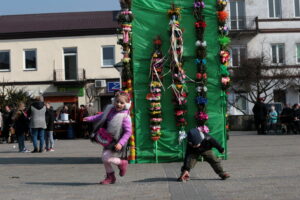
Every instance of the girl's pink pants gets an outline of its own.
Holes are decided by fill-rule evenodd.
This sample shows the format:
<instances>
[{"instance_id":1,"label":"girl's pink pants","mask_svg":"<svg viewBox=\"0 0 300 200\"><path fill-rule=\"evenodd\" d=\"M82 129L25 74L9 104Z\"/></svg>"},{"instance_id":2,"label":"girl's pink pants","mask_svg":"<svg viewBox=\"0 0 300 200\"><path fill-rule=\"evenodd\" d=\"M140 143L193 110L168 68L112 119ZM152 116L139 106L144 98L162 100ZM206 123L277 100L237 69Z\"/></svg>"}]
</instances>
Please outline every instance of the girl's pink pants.
<instances>
[{"instance_id":1,"label":"girl's pink pants","mask_svg":"<svg viewBox=\"0 0 300 200\"><path fill-rule=\"evenodd\" d=\"M113 167L112 169L112 164L116 165L120 165L121 163L121 159L117 157L113 157L113 154L111 150L103 150L102 155L102 160L107 174L108 173L114 172Z\"/></svg>"}]
</instances>

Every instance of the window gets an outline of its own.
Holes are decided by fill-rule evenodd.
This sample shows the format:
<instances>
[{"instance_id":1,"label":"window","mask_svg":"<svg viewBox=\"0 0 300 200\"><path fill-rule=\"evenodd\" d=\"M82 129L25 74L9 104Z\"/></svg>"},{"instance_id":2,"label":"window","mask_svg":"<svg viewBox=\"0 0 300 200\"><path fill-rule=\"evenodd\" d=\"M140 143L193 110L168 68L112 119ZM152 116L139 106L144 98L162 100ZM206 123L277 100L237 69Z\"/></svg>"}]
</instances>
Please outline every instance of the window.
<instances>
[{"instance_id":1,"label":"window","mask_svg":"<svg viewBox=\"0 0 300 200\"><path fill-rule=\"evenodd\" d=\"M36 50L32 49L30 50L24 50L25 64L25 65L24 69L27 70L35 70L37 69L36 56Z\"/></svg>"},{"instance_id":2,"label":"window","mask_svg":"<svg viewBox=\"0 0 300 200\"><path fill-rule=\"evenodd\" d=\"M232 60L231 58L232 64L233 67L237 67L241 65L242 61L244 61L246 58L246 47L242 46L238 46L236 47L232 47L231 50Z\"/></svg>"},{"instance_id":3,"label":"window","mask_svg":"<svg viewBox=\"0 0 300 200\"><path fill-rule=\"evenodd\" d=\"M10 69L10 52L8 51L0 51L0 71L9 71Z\"/></svg>"},{"instance_id":4,"label":"window","mask_svg":"<svg viewBox=\"0 0 300 200\"><path fill-rule=\"evenodd\" d=\"M102 66L113 66L115 63L115 57L114 50L114 46L103 46L102 49L102 55L103 61Z\"/></svg>"},{"instance_id":5,"label":"window","mask_svg":"<svg viewBox=\"0 0 300 200\"><path fill-rule=\"evenodd\" d=\"M300 63L300 44L298 44L296 45L297 59L297 63Z\"/></svg>"},{"instance_id":6,"label":"window","mask_svg":"<svg viewBox=\"0 0 300 200\"><path fill-rule=\"evenodd\" d=\"M284 62L284 44L273 44L271 45L272 57L272 63L275 64L283 64Z\"/></svg>"},{"instance_id":7,"label":"window","mask_svg":"<svg viewBox=\"0 0 300 200\"><path fill-rule=\"evenodd\" d=\"M237 93L239 94L235 94L235 107L243 111L247 111L247 101L245 97L248 95L245 93Z\"/></svg>"},{"instance_id":8,"label":"window","mask_svg":"<svg viewBox=\"0 0 300 200\"><path fill-rule=\"evenodd\" d=\"M300 17L300 0L296 0L294 1L295 5L295 15L296 17Z\"/></svg>"},{"instance_id":9,"label":"window","mask_svg":"<svg viewBox=\"0 0 300 200\"><path fill-rule=\"evenodd\" d=\"M244 29L245 27L245 21L246 23L245 15L246 17L245 10L245 1L243 0L238 0L240 1L235 0L230 2L230 25L232 30Z\"/></svg>"},{"instance_id":10,"label":"window","mask_svg":"<svg viewBox=\"0 0 300 200\"><path fill-rule=\"evenodd\" d=\"M64 48L64 65L65 69L64 70L65 76L65 80L77 80L77 48Z\"/></svg>"},{"instance_id":11,"label":"window","mask_svg":"<svg viewBox=\"0 0 300 200\"><path fill-rule=\"evenodd\" d=\"M269 17L272 18L277 18L281 17L281 0L269 0Z\"/></svg>"}]
</instances>

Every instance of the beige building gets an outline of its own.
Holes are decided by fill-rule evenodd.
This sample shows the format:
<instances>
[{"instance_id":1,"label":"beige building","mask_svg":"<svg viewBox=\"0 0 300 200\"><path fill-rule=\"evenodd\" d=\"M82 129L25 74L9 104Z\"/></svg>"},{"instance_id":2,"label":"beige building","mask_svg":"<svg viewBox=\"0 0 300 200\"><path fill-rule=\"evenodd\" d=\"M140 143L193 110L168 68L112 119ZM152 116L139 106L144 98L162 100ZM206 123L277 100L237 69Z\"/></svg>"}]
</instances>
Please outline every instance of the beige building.
<instances>
[{"instance_id":1,"label":"beige building","mask_svg":"<svg viewBox=\"0 0 300 200\"><path fill-rule=\"evenodd\" d=\"M112 66L121 59L121 49L117 42L117 23L116 18L117 12L107 11L101 12L62 13L46 14L20 15L0 16L0 85L13 86L19 88L23 88L30 94L35 96L40 95L44 96L45 101L49 101L56 107L63 104L68 104L75 103L79 105L82 104L94 103L94 107L99 110L109 103L114 90L119 88L119 72Z\"/></svg>"},{"instance_id":2,"label":"beige building","mask_svg":"<svg viewBox=\"0 0 300 200\"><path fill-rule=\"evenodd\" d=\"M228 21L228 25L230 30L229 35L231 38L231 51L232 61L231 66L233 69L240 66L243 60L263 55L265 59L270 63L267 64L277 70L290 71L289 79L294 78L287 87L281 87L279 84L275 87L270 88L266 93L266 101L278 105L289 104L291 105L300 103L300 87L299 83L300 61L300 0L229 0L229 5L227 8L230 15ZM229 101L236 106L230 106L230 114L235 115L252 114L253 104L248 102L243 96L249 98L249 94L243 91L239 93L230 92ZM277 111L282 110L278 108Z\"/></svg>"}]
</instances>

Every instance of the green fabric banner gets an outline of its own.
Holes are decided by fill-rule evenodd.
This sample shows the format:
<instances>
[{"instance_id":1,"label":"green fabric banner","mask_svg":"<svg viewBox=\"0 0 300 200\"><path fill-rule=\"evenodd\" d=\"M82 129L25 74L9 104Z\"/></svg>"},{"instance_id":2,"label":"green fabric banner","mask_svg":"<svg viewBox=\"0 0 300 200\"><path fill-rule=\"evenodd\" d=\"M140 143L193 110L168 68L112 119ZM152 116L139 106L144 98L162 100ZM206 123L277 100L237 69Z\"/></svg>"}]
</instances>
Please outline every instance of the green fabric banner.
<instances>
[{"instance_id":1,"label":"green fabric banner","mask_svg":"<svg viewBox=\"0 0 300 200\"><path fill-rule=\"evenodd\" d=\"M171 74L166 75L163 80L163 84L166 90L162 94L162 104L163 120L161 126L162 135L160 139L157 143L152 141L149 127L149 102L145 99L149 89L150 78L149 75L151 54L153 50L153 40L158 34L162 39L163 43L162 50L166 56L170 47L169 30L169 19L167 13L170 8L172 3L181 8L181 13L180 26L184 32L183 36L184 42L184 52L183 56L184 62L184 68L188 77L194 80L196 76L195 51L196 48L195 43L196 41L194 24L195 20L193 16L193 6L194 0L133 0L132 5L132 10L134 14L133 29L133 62L134 84L135 108L135 116L137 163L160 162L169 162L182 160L184 156L186 141L179 145L178 138L178 130L174 114L174 106L172 102L173 97L171 89L167 89L171 84ZM205 39L207 42L207 65L206 63L208 78L207 85L208 89L207 94L208 99L207 110L209 117L207 124L210 130L210 134L216 139L226 148L225 127L225 114L224 93L221 89L220 78L220 68L219 53L220 49L218 41L218 20L216 14L216 0L205 0L206 6L204 10L205 20L207 24L205 31ZM188 102L187 107L188 111L187 116L188 125L186 131L196 126L196 122L194 116L197 110L195 101L196 91L196 87L195 83L187 83L189 90ZM169 69L167 64L163 73L167 73ZM218 156L225 157L227 156L218 154Z\"/></svg>"}]
</instances>

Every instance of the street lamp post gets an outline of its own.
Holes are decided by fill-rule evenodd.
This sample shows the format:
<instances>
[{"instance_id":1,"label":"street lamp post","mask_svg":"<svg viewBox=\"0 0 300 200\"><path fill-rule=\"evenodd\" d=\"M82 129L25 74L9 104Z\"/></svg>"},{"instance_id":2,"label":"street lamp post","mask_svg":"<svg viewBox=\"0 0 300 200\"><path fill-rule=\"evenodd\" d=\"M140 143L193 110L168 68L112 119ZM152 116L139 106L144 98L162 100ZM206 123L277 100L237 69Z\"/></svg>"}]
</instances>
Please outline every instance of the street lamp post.
<instances>
[{"instance_id":1,"label":"street lamp post","mask_svg":"<svg viewBox=\"0 0 300 200\"><path fill-rule=\"evenodd\" d=\"M114 67L119 73L120 75L120 91L122 88L122 72L124 68L123 62L119 62L115 64Z\"/></svg>"}]
</instances>

